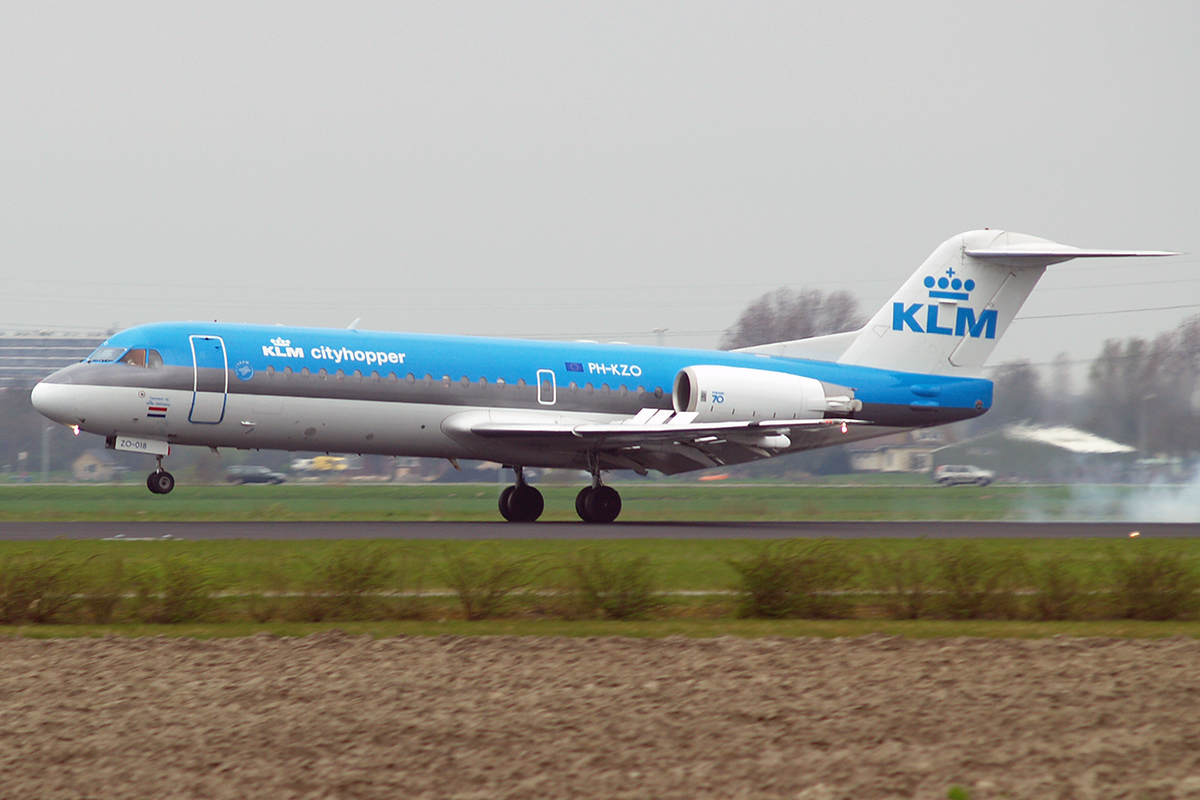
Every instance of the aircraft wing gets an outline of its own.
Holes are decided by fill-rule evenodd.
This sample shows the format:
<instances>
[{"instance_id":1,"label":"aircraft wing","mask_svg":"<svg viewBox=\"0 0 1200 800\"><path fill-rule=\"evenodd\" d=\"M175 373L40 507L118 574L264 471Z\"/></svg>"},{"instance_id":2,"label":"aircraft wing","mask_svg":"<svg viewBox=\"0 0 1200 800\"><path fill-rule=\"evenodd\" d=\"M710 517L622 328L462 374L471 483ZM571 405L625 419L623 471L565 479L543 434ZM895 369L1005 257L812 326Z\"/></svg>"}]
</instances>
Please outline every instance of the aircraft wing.
<instances>
[{"instance_id":1,"label":"aircraft wing","mask_svg":"<svg viewBox=\"0 0 1200 800\"><path fill-rule=\"evenodd\" d=\"M612 468L630 468L640 471L652 468L671 474L694 469L740 463L791 450L805 450L858 438L846 435L850 428L870 425L865 421L850 419L828 419L695 422L696 412L674 412L668 409L644 409L637 415L621 421L608 422L568 419L545 421L530 416L506 414L497 418L468 415L452 420L452 428L484 438L561 451L595 452Z\"/></svg>"}]
</instances>

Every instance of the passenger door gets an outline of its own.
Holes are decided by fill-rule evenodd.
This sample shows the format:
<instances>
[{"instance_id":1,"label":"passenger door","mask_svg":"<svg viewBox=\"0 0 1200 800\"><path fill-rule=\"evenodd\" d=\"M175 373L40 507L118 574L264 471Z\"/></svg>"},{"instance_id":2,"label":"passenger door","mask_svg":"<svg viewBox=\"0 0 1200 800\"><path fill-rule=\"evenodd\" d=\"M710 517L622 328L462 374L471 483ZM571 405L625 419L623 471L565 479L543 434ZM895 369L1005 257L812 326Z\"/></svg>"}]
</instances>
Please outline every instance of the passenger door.
<instances>
[{"instance_id":1,"label":"passenger door","mask_svg":"<svg viewBox=\"0 0 1200 800\"><path fill-rule=\"evenodd\" d=\"M193 401L189 416L191 422L199 424L216 424L222 421L225 409L228 384L228 364L225 346L222 337L203 335L191 335L190 340L193 355L194 373Z\"/></svg>"}]
</instances>

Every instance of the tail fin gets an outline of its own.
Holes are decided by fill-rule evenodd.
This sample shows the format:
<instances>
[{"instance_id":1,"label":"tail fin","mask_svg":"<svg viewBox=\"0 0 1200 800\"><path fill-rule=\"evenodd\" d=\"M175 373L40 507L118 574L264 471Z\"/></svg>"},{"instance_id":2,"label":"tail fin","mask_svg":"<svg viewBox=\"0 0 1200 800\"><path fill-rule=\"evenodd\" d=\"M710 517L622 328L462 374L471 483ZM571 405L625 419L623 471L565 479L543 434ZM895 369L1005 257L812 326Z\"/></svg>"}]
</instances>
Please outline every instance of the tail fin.
<instances>
[{"instance_id":1,"label":"tail fin","mask_svg":"<svg viewBox=\"0 0 1200 800\"><path fill-rule=\"evenodd\" d=\"M751 349L794 357L822 357L842 363L866 365L910 372L978 374L1048 265L1078 258L1176 255L1166 251L1083 250L1028 235L992 230L963 233L944 242L860 331Z\"/></svg>"}]
</instances>

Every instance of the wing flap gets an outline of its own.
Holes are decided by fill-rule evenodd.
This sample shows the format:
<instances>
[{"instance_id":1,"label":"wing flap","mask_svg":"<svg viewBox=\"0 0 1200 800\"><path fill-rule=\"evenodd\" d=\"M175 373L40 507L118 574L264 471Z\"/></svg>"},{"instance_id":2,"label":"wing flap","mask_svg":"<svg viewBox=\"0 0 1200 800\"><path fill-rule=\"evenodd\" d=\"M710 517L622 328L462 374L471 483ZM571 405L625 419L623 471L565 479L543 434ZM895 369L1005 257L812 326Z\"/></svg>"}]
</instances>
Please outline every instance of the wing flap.
<instances>
[{"instance_id":1,"label":"wing flap","mask_svg":"<svg viewBox=\"0 0 1200 800\"><path fill-rule=\"evenodd\" d=\"M786 436L868 424L860 420L848 419L737 421L714 423L695 423L695 412L674 413L666 416L655 415L647 421L639 422L637 416L624 421L608 423L479 421L469 427L470 433L486 438L546 440L556 438L572 438L578 440L571 449L593 446L632 446L662 443L693 443L703 439L714 441L731 438Z\"/></svg>"},{"instance_id":2,"label":"wing flap","mask_svg":"<svg viewBox=\"0 0 1200 800\"><path fill-rule=\"evenodd\" d=\"M548 451L583 455L589 452L597 454L605 468L645 470L654 469L669 474L760 459L785 452L812 449L865 437L872 423L851 419L768 420L697 423L695 412L675 413L669 409L638 412L636 416L599 421L580 415L554 415L513 409L500 412L479 410L460 413L443 421L443 429L452 435Z\"/></svg>"}]
</instances>

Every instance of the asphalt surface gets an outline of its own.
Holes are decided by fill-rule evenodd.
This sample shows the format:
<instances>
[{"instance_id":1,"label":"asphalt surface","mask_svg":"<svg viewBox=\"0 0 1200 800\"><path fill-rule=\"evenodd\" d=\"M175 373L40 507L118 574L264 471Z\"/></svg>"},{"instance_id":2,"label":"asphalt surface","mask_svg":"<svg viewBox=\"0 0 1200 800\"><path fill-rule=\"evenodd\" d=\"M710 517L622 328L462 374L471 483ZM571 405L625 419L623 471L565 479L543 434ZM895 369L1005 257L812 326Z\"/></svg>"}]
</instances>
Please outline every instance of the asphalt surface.
<instances>
[{"instance_id":1,"label":"asphalt surface","mask_svg":"<svg viewBox=\"0 0 1200 800\"><path fill-rule=\"evenodd\" d=\"M954 539L1007 538L1128 538L1133 531L1146 538L1200 538L1199 524L1118 522L1001 522L997 521L907 522L816 522L618 523L597 526L579 522L511 523L494 522L257 522L0 522L0 541L44 541L58 539L263 539L286 540L315 539L485 540L538 539L586 540L655 538L659 539L904 538Z\"/></svg>"}]
</instances>

